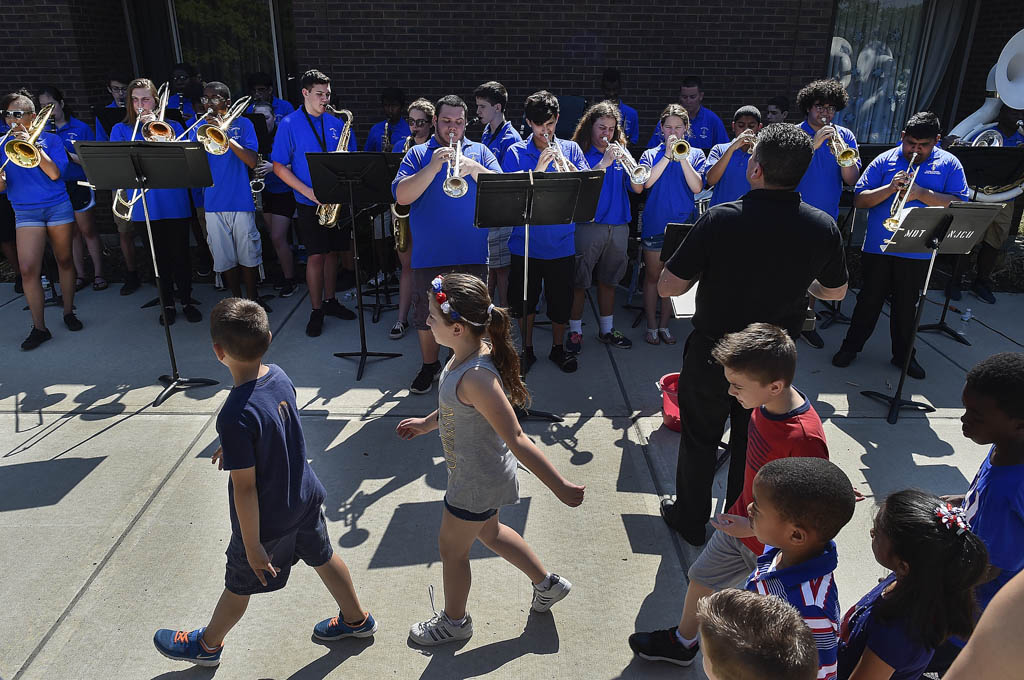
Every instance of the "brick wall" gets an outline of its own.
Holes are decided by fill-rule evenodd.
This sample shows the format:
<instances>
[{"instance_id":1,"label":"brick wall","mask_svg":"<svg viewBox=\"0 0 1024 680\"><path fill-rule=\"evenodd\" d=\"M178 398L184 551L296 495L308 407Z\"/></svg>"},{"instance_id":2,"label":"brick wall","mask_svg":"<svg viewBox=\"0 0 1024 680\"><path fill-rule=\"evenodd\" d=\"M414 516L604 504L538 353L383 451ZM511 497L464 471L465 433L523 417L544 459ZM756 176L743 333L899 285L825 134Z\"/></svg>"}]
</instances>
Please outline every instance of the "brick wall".
<instances>
[{"instance_id":1,"label":"brick wall","mask_svg":"<svg viewBox=\"0 0 1024 680\"><path fill-rule=\"evenodd\" d=\"M318 0L292 0L298 69L319 68L332 77L336 102L355 112L357 133L362 144L370 125L379 119L379 90L386 86L401 86L409 98L422 95L432 99L453 92L469 98L476 85L495 78L510 91L510 115L519 119L525 96L540 89L598 99L600 72L607 66L617 66L624 75L623 100L639 111L642 142L647 139L663 106L675 101L682 76L693 72L705 79L705 105L726 120L742 104L762 105L768 97L784 93L792 99L804 83L825 74L833 17L833 3L810 0L779 0L769 4L747 0L704 0L676 5L668 12L664 3L644 2L622 3L605 0L547 5L539 16L536 2L462 3L454 13L410 2L329 3Z\"/></svg>"},{"instance_id":2,"label":"brick wall","mask_svg":"<svg viewBox=\"0 0 1024 680\"><path fill-rule=\"evenodd\" d=\"M979 107L984 100L986 79L989 69L996 63L1005 44L1013 35L1024 28L1024 3L1020 0L980 0L980 6L974 38L969 55L959 102L956 120L960 121Z\"/></svg>"}]
</instances>

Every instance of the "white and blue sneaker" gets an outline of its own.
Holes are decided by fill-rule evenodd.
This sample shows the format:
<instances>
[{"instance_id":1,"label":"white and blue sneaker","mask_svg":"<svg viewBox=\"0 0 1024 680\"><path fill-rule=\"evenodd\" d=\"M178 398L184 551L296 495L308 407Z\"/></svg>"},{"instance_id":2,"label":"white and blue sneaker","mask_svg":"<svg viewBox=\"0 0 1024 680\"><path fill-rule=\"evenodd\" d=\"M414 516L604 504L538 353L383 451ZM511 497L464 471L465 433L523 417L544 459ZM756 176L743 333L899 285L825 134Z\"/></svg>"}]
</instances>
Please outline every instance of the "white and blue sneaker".
<instances>
[{"instance_id":1,"label":"white and blue sneaker","mask_svg":"<svg viewBox=\"0 0 1024 680\"><path fill-rule=\"evenodd\" d=\"M541 613L549 611L553 605L568 595L571 589L572 585L568 580L564 578L552 573L545 581L540 584L543 588L534 587L534 589L531 607L533 611Z\"/></svg>"},{"instance_id":2,"label":"white and blue sneaker","mask_svg":"<svg viewBox=\"0 0 1024 680\"><path fill-rule=\"evenodd\" d=\"M362 622L356 625L350 625L346 623L340 610L337 616L319 622L314 628L313 635L318 639L328 641L337 640L349 637L364 638L374 635L378 627L374 618L368 612L364 612L364 618Z\"/></svg>"},{"instance_id":3,"label":"white and blue sneaker","mask_svg":"<svg viewBox=\"0 0 1024 680\"><path fill-rule=\"evenodd\" d=\"M201 640L206 627L192 631L176 631L169 629L161 629L156 632L153 639L156 649L164 656L170 659L190 662L199 666L210 667L218 666L223 648L223 644L210 652Z\"/></svg>"},{"instance_id":4,"label":"white and blue sneaker","mask_svg":"<svg viewBox=\"0 0 1024 680\"><path fill-rule=\"evenodd\" d=\"M434 646L469 639L473 633L472 617L467 613L461 624L453 621L442 611L437 611L434 604L433 585L428 588L433 616L426 621L417 623L411 626L409 636L412 641L422 646Z\"/></svg>"}]
</instances>

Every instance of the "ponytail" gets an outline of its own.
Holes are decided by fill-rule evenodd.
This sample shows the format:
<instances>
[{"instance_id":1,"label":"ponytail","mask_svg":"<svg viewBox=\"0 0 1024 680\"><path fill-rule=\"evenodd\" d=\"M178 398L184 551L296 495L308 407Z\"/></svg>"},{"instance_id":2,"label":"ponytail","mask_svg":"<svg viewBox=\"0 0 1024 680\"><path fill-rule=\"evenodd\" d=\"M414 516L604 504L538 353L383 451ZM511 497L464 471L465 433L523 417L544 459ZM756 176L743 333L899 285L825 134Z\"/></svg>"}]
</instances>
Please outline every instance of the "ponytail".
<instances>
[{"instance_id":1,"label":"ponytail","mask_svg":"<svg viewBox=\"0 0 1024 680\"><path fill-rule=\"evenodd\" d=\"M491 306L486 330L491 342L492 359L508 392L510 402L515 406L526 406L530 400L530 395L520 376L520 362L512 340L511 331L511 317L506 309Z\"/></svg>"}]
</instances>

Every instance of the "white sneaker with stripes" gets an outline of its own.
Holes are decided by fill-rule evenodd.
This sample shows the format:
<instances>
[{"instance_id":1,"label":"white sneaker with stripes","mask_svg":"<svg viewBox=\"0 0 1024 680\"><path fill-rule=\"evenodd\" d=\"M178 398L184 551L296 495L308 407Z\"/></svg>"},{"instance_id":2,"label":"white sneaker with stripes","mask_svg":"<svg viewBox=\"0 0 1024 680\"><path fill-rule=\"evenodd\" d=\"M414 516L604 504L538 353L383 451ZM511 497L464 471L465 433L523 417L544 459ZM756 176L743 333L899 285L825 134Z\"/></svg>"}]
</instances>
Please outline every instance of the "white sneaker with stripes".
<instances>
[{"instance_id":1,"label":"white sneaker with stripes","mask_svg":"<svg viewBox=\"0 0 1024 680\"><path fill-rule=\"evenodd\" d=\"M428 620L411 625L409 636L412 641L422 646L434 646L469 639L473 633L472 617L467 613L464 622L460 625L455 624L443 611L437 611L434 605L433 586L429 586L428 590L434 615Z\"/></svg>"},{"instance_id":2,"label":"white sneaker with stripes","mask_svg":"<svg viewBox=\"0 0 1024 680\"><path fill-rule=\"evenodd\" d=\"M544 590L538 590L535 586L534 589L531 608L536 612L547 612L556 603L567 596L571 590L572 584L566 579L555 574L551 574L551 584Z\"/></svg>"}]
</instances>

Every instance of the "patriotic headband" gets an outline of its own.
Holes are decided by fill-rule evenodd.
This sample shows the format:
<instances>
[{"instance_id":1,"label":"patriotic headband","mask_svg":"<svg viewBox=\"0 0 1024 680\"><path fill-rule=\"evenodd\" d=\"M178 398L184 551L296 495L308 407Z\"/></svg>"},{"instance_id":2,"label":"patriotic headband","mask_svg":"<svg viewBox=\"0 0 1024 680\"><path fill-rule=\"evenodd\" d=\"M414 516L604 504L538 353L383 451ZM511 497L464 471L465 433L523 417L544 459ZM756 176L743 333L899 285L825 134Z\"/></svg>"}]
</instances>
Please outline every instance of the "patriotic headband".
<instances>
[{"instance_id":1,"label":"patriotic headband","mask_svg":"<svg viewBox=\"0 0 1024 680\"><path fill-rule=\"evenodd\" d=\"M940 519L940 523L948 529L955 530L957 535L960 535L971 529L966 519L966 514L962 507L953 507L949 502L936 507L936 516Z\"/></svg>"},{"instance_id":2,"label":"patriotic headband","mask_svg":"<svg viewBox=\"0 0 1024 680\"><path fill-rule=\"evenodd\" d=\"M431 283L435 298L442 312L449 316L454 321L462 321L478 327L482 327L488 325L485 323L478 323L462 316L452 307L451 302L446 294L442 289L443 277L439 274ZM495 307L491 303L487 310L488 320Z\"/></svg>"}]
</instances>

